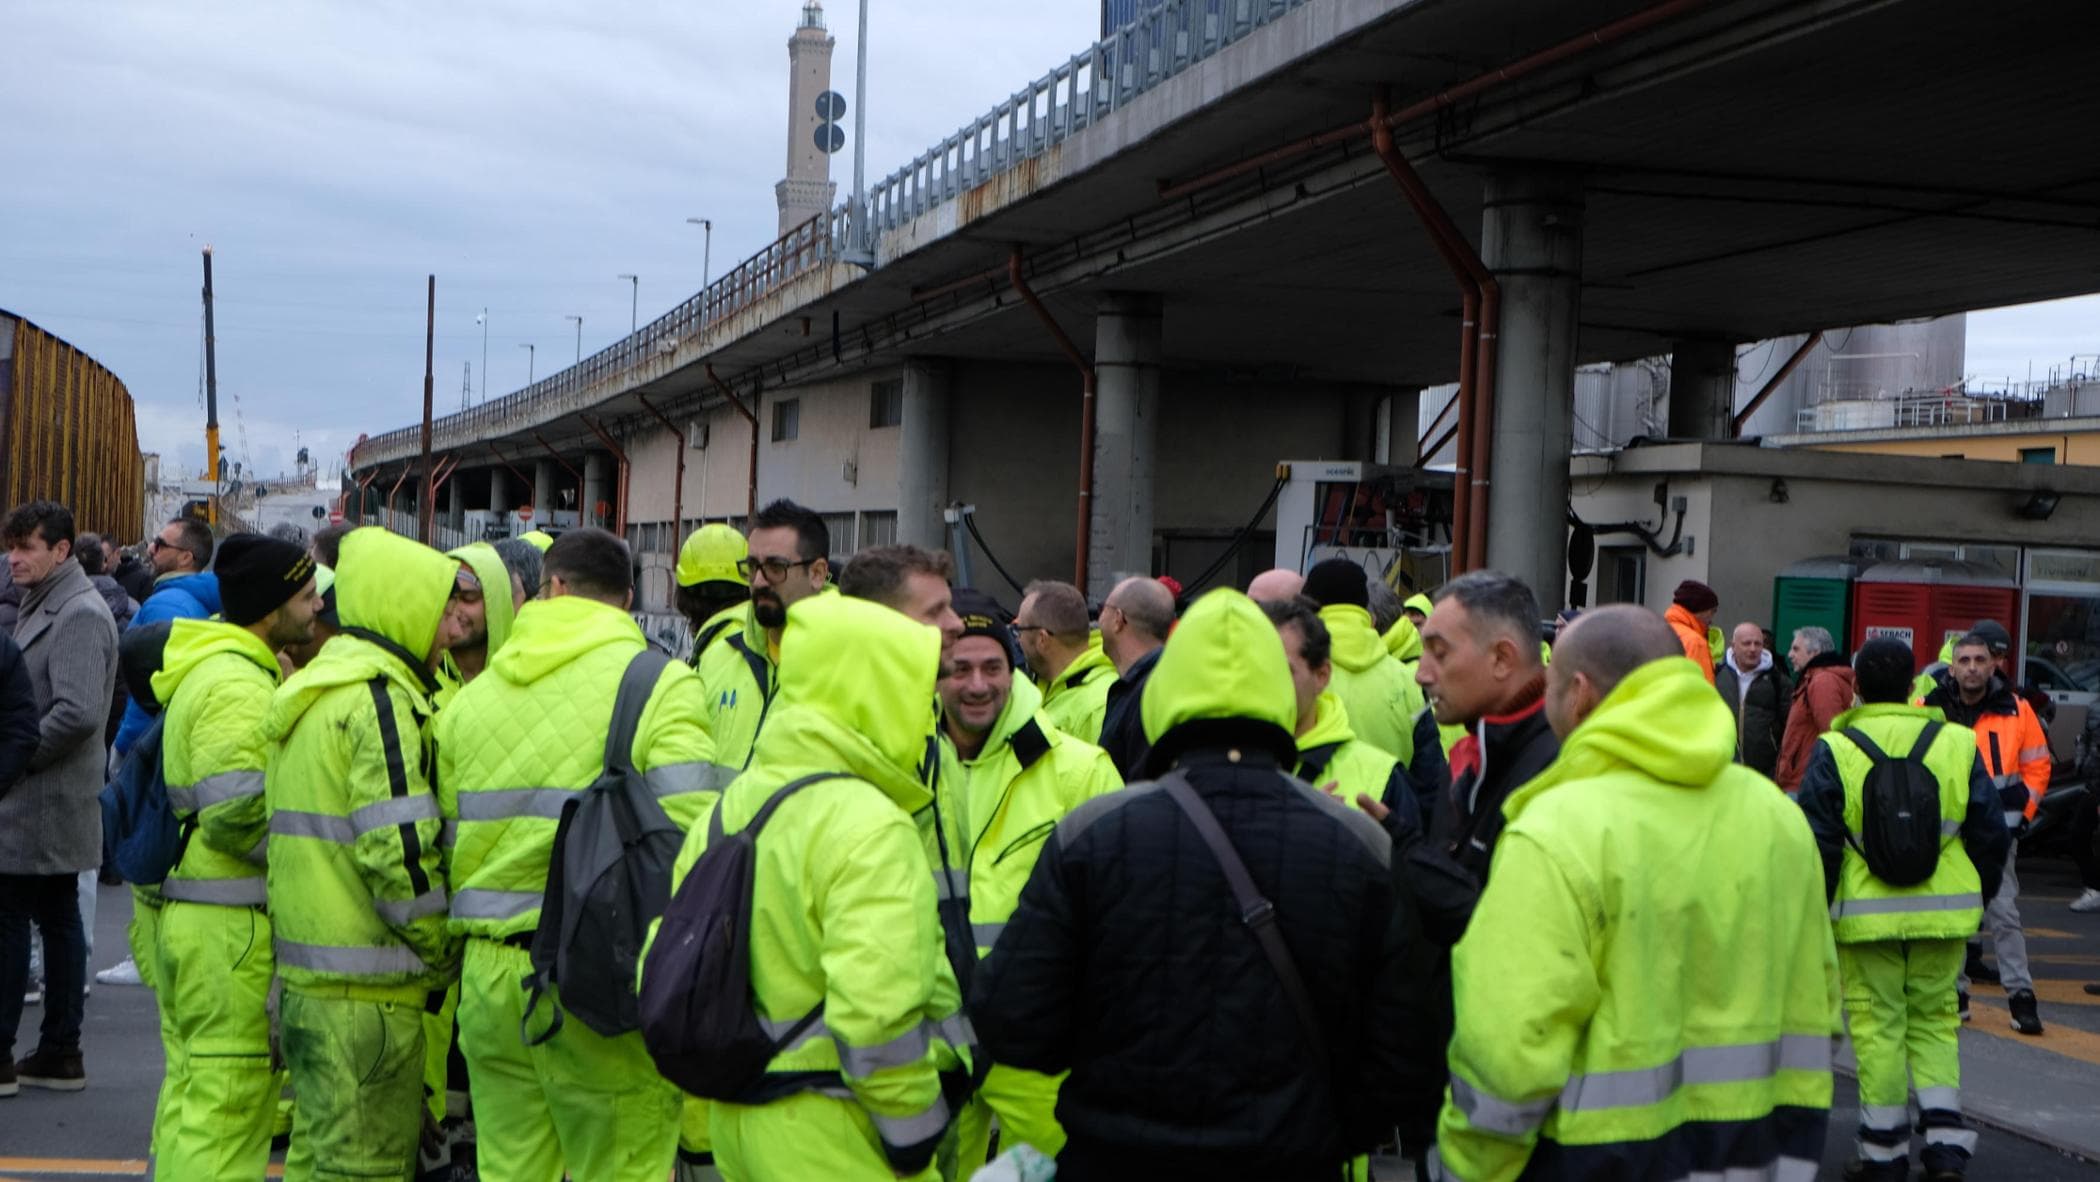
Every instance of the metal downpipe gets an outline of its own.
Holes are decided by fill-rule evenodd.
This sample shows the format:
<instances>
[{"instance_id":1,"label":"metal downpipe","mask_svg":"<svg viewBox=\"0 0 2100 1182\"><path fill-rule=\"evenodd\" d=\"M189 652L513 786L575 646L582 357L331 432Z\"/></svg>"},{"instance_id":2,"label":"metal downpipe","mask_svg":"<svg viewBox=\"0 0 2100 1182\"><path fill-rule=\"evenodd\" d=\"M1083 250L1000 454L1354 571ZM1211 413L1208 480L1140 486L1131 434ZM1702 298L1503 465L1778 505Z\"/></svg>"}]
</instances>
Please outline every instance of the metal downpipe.
<instances>
[{"instance_id":1,"label":"metal downpipe","mask_svg":"<svg viewBox=\"0 0 2100 1182\"><path fill-rule=\"evenodd\" d=\"M1081 428L1075 556L1074 585L1085 592L1090 558L1091 502L1093 497L1097 391L1095 369L1025 281L1022 268L1022 253L1017 246L1010 255L1006 272L1011 286L1043 323L1061 350L1082 376Z\"/></svg>"},{"instance_id":2,"label":"metal downpipe","mask_svg":"<svg viewBox=\"0 0 2100 1182\"><path fill-rule=\"evenodd\" d=\"M750 429L750 444L748 470L746 527L748 531L757 511L756 501L758 482L759 438L760 426L756 413L757 399L754 395L753 405L747 407L728 384L715 373L710 362L705 367L706 375L731 406L748 421Z\"/></svg>"}]
</instances>

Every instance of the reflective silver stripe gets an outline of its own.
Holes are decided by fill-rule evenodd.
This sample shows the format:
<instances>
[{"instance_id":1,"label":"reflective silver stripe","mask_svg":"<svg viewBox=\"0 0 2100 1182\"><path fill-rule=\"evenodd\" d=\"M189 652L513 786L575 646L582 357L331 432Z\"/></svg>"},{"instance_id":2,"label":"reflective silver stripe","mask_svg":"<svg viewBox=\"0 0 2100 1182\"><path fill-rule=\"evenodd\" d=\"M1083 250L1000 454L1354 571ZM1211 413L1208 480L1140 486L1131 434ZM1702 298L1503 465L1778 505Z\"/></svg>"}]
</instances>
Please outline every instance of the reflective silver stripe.
<instances>
[{"instance_id":1,"label":"reflective silver stripe","mask_svg":"<svg viewBox=\"0 0 2100 1182\"><path fill-rule=\"evenodd\" d=\"M444 847L451 847L457 844L458 821L454 819L446 819L441 822L439 844Z\"/></svg>"},{"instance_id":2,"label":"reflective silver stripe","mask_svg":"<svg viewBox=\"0 0 2100 1182\"><path fill-rule=\"evenodd\" d=\"M790 1043L777 1048L776 1053L784 1053L801 1047L818 1038L830 1038L829 1029L820 1015ZM801 1018L774 1019L761 1016L757 1020L768 1037L777 1041L787 1036Z\"/></svg>"},{"instance_id":3,"label":"reflective silver stripe","mask_svg":"<svg viewBox=\"0 0 2100 1182\"><path fill-rule=\"evenodd\" d=\"M374 911L386 922L395 926L404 925L418 918L445 912L448 899L443 887L435 887L411 900L374 900Z\"/></svg>"},{"instance_id":4,"label":"reflective silver stripe","mask_svg":"<svg viewBox=\"0 0 2100 1182\"><path fill-rule=\"evenodd\" d=\"M940 1135L949 1122L949 1112L944 1100L937 1097L932 1106L915 1115L907 1117L891 1117L870 1113L871 1119L885 1145L896 1147L903 1147L921 1144Z\"/></svg>"},{"instance_id":5,"label":"reflective silver stripe","mask_svg":"<svg viewBox=\"0 0 2100 1182\"><path fill-rule=\"evenodd\" d=\"M1773 1042L1684 1049L1675 1060L1650 1068L1572 1076L1557 1101L1563 1110L1574 1112L1645 1106L1660 1103L1682 1087L1690 1085L1736 1083L1769 1078L1781 1070L1830 1071L1831 1045L1827 1036L1787 1035Z\"/></svg>"},{"instance_id":6,"label":"reflective silver stripe","mask_svg":"<svg viewBox=\"0 0 2100 1182\"><path fill-rule=\"evenodd\" d=\"M1958 911L1981 907L1980 897L1971 893L1951 895L1928 895L1839 900L1830 907L1830 916L1835 920L1851 916L1942 911Z\"/></svg>"},{"instance_id":7,"label":"reflective silver stripe","mask_svg":"<svg viewBox=\"0 0 2100 1182\"><path fill-rule=\"evenodd\" d=\"M1941 832L1943 839L1958 836L1963 823L1959 818L1952 820L1943 820L1941 826Z\"/></svg>"},{"instance_id":8,"label":"reflective silver stripe","mask_svg":"<svg viewBox=\"0 0 2100 1182\"><path fill-rule=\"evenodd\" d=\"M1004 923L983 923L972 925L973 937L977 946L981 948L988 948L995 944L1005 925Z\"/></svg>"},{"instance_id":9,"label":"reflective silver stripe","mask_svg":"<svg viewBox=\"0 0 2100 1182\"><path fill-rule=\"evenodd\" d=\"M450 912L453 919L508 920L539 908L543 898L543 892L504 891L476 888L468 888L457 892L452 898Z\"/></svg>"},{"instance_id":10,"label":"reflective silver stripe","mask_svg":"<svg viewBox=\"0 0 2100 1182\"><path fill-rule=\"evenodd\" d=\"M1720 1170L1695 1170L1682 1176L1681 1182L1814 1182L1818 1175L1819 1163L1809 1160L1782 1156L1775 1159L1770 1167L1759 1166L1731 1167Z\"/></svg>"},{"instance_id":11,"label":"reflective silver stripe","mask_svg":"<svg viewBox=\"0 0 2100 1182\"><path fill-rule=\"evenodd\" d=\"M1864 1128L1880 1131L1899 1130L1907 1127L1909 1114L1908 1105L1862 1105L1860 1111L1860 1124Z\"/></svg>"},{"instance_id":12,"label":"reflective silver stripe","mask_svg":"<svg viewBox=\"0 0 2100 1182\"><path fill-rule=\"evenodd\" d=\"M1480 1090L1455 1073L1451 1077L1452 1102L1472 1127L1487 1132L1508 1136L1523 1136L1537 1129L1542 1125L1555 1102L1555 1096L1527 1102L1511 1102Z\"/></svg>"},{"instance_id":13,"label":"reflective silver stripe","mask_svg":"<svg viewBox=\"0 0 2100 1182\"><path fill-rule=\"evenodd\" d=\"M906 1033L881 1044L865 1047L853 1046L834 1036L833 1040L838 1052L843 1073L850 1078L864 1079L881 1070L921 1062L931 1047L930 1024L923 1023Z\"/></svg>"},{"instance_id":14,"label":"reflective silver stripe","mask_svg":"<svg viewBox=\"0 0 2100 1182\"><path fill-rule=\"evenodd\" d=\"M440 819L436 797L424 793L400 797L394 797L361 807L351 813L350 822L358 834L399 825Z\"/></svg>"},{"instance_id":15,"label":"reflective silver stripe","mask_svg":"<svg viewBox=\"0 0 2100 1182\"><path fill-rule=\"evenodd\" d=\"M1958 1087L1924 1087L1916 1090L1920 1109L1957 1113L1962 1111ZM1905 1108L1895 1108L1899 1118L1907 1115Z\"/></svg>"},{"instance_id":16,"label":"reflective silver stripe","mask_svg":"<svg viewBox=\"0 0 2100 1182\"><path fill-rule=\"evenodd\" d=\"M665 765L653 768L644 774L644 780L657 798L702 791L720 791L737 773L733 770L711 762L695 761Z\"/></svg>"},{"instance_id":17,"label":"reflective silver stripe","mask_svg":"<svg viewBox=\"0 0 2100 1182\"><path fill-rule=\"evenodd\" d=\"M1906 1129L1902 1140L1893 1145L1885 1145L1861 1139L1857 1146L1861 1158L1866 1161L1875 1162L1888 1162L1906 1160L1908 1156L1908 1138Z\"/></svg>"},{"instance_id":18,"label":"reflective silver stripe","mask_svg":"<svg viewBox=\"0 0 2100 1182\"><path fill-rule=\"evenodd\" d=\"M259 906L267 904L267 881L259 876L228 879L166 879L161 886L162 897L170 900L228 906Z\"/></svg>"},{"instance_id":19,"label":"reflective silver stripe","mask_svg":"<svg viewBox=\"0 0 2100 1182\"><path fill-rule=\"evenodd\" d=\"M348 819L330 814L281 809L272 812L269 823L270 832L279 836L312 838L342 844L352 844L357 834Z\"/></svg>"},{"instance_id":20,"label":"reflective silver stripe","mask_svg":"<svg viewBox=\"0 0 2100 1182\"><path fill-rule=\"evenodd\" d=\"M563 806L580 793L582 789L548 788L512 788L461 792L458 797L458 819L463 822L499 821L527 817L558 820Z\"/></svg>"},{"instance_id":21,"label":"reflective silver stripe","mask_svg":"<svg viewBox=\"0 0 2100 1182\"><path fill-rule=\"evenodd\" d=\"M1923 1131L1923 1138L1927 1145L1947 1146L1960 1149L1966 1152L1973 1153L1978 1141L1978 1135L1976 1131L1968 1129L1926 1127Z\"/></svg>"},{"instance_id":22,"label":"reflective silver stripe","mask_svg":"<svg viewBox=\"0 0 2100 1182\"><path fill-rule=\"evenodd\" d=\"M167 786L169 803L179 812L192 813L232 800L263 795L265 778L263 771L243 769L218 773L207 777L190 786Z\"/></svg>"},{"instance_id":23,"label":"reflective silver stripe","mask_svg":"<svg viewBox=\"0 0 2100 1182\"><path fill-rule=\"evenodd\" d=\"M266 865L267 859L268 833L266 833L261 839L242 856L244 860L255 866L262 867Z\"/></svg>"},{"instance_id":24,"label":"reflective silver stripe","mask_svg":"<svg viewBox=\"0 0 2100 1182\"><path fill-rule=\"evenodd\" d=\"M352 976L371 976L425 972L428 967L413 950L403 945L346 947L309 944L278 938L273 941L279 966Z\"/></svg>"},{"instance_id":25,"label":"reflective silver stripe","mask_svg":"<svg viewBox=\"0 0 2100 1182\"><path fill-rule=\"evenodd\" d=\"M960 1048L974 1048L977 1044L977 1038L972 1025L966 1014L959 1012L933 1023L934 1033L951 1047Z\"/></svg>"},{"instance_id":26,"label":"reflective silver stripe","mask_svg":"<svg viewBox=\"0 0 2100 1182\"><path fill-rule=\"evenodd\" d=\"M945 869L938 868L933 871L936 884L936 897L938 901L969 898L969 874L965 870L949 868Z\"/></svg>"}]
</instances>

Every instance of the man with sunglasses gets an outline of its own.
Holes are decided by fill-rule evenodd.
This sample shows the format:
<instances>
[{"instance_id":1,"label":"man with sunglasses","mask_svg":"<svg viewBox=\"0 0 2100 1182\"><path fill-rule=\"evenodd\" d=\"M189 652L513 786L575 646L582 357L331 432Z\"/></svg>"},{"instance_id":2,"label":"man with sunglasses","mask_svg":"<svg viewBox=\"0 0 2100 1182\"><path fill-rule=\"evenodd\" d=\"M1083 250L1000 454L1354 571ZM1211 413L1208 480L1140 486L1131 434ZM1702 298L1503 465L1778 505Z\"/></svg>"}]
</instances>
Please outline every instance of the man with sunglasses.
<instances>
[{"instance_id":1,"label":"man with sunglasses","mask_svg":"<svg viewBox=\"0 0 2100 1182\"><path fill-rule=\"evenodd\" d=\"M702 654L697 670L706 693L709 728L714 738L718 763L740 769L747 762L777 688L778 645L790 605L830 590L829 533L820 515L785 498L766 505L753 518L748 538L749 553L736 567L751 585L751 601L742 626Z\"/></svg>"}]
</instances>

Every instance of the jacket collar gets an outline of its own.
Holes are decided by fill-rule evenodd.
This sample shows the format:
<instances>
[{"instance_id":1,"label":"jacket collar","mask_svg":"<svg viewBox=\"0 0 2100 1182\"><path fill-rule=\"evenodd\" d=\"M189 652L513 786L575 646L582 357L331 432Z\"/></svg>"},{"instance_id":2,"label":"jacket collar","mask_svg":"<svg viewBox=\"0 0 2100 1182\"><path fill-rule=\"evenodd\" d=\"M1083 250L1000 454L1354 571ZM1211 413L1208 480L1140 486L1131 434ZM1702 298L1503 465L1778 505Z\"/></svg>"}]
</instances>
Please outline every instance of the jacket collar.
<instances>
[{"instance_id":1,"label":"jacket collar","mask_svg":"<svg viewBox=\"0 0 2100 1182\"><path fill-rule=\"evenodd\" d=\"M1177 724L1159 736L1134 774L1131 782L1155 779L1182 763L1236 762L1232 753L1256 757L1263 766L1294 767L1297 756L1295 739L1285 728L1272 722L1251 718L1200 718Z\"/></svg>"},{"instance_id":2,"label":"jacket collar","mask_svg":"<svg viewBox=\"0 0 2100 1182\"><path fill-rule=\"evenodd\" d=\"M19 647L25 648L52 625L61 609L75 597L93 594L93 590L86 576L75 559L70 558L59 564L35 587L27 589L21 604L15 639Z\"/></svg>"},{"instance_id":3,"label":"jacket collar","mask_svg":"<svg viewBox=\"0 0 2100 1182\"><path fill-rule=\"evenodd\" d=\"M1743 670L1737 663L1732 644L1724 658L1724 664L1739 675L1748 678L1772 671L1776 665L1770 649L1761 650L1759 664L1752 670Z\"/></svg>"},{"instance_id":4,"label":"jacket collar","mask_svg":"<svg viewBox=\"0 0 2100 1182\"><path fill-rule=\"evenodd\" d=\"M1847 659L1840 653L1832 651L1818 654L1810 660L1801 672L1804 677L1812 670L1850 665Z\"/></svg>"}]
</instances>

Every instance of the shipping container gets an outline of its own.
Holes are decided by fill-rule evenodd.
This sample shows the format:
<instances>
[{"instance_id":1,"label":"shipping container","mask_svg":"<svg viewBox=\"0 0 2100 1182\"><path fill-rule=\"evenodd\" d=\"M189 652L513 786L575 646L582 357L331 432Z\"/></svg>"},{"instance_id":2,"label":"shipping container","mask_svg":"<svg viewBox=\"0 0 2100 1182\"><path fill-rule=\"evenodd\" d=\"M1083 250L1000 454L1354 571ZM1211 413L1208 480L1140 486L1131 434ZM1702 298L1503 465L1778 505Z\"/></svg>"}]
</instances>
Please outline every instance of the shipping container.
<instances>
[{"instance_id":1,"label":"shipping container","mask_svg":"<svg viewBox=\"0 0 2100 1182\"><path fill-rule=\"evenodd\" d=\"M145 526L144 462L139 448L132 400L125 386L113 373L73 346L13 314L0 309L0 509L45 498L69 505L81 532L95 532L128 545L142 539Z\"/></svg>"}]
</instances>

